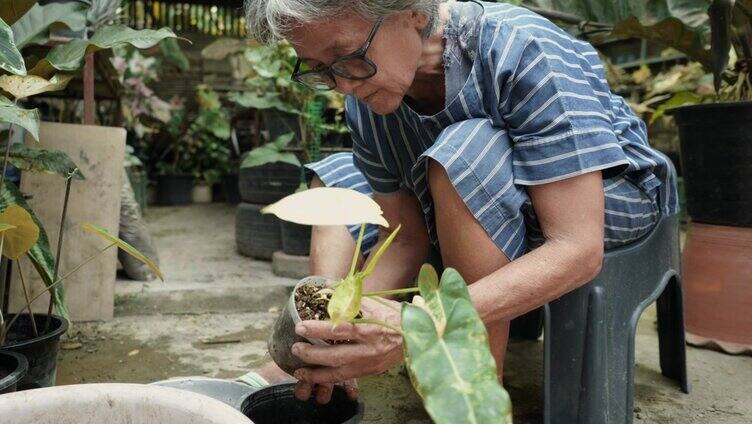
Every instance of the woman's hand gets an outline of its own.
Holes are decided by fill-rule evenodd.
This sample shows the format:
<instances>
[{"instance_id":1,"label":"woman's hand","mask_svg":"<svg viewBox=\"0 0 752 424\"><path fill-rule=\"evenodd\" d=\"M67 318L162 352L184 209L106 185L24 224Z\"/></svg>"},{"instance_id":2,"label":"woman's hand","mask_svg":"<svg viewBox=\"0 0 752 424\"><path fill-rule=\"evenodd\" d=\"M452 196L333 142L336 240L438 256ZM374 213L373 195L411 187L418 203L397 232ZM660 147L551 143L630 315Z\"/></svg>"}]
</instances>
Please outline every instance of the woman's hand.
<instances>
[{"instance_id":1,"label":"woman's hand","mask_svg":"<svg viewBox=\"0 0 752 424\"><path fill-rule=\"evenodd\" d=\"M319 367L298 369L293 375L300 381L299 386L308 385L344 382L358 377L383 373L402 360L402 335L380 325L368 324L343 324L333 328L330 321L303 321L296 326L296 333L301 336L326 340L350 341L349 343L326 346L317 346L306 343L295 343L291 352L302 360ZM400 303L388 300L383 304L368 298L363 298L361 310L364 319L382 321L400 328Z\"/></svg>"}]
</instances>

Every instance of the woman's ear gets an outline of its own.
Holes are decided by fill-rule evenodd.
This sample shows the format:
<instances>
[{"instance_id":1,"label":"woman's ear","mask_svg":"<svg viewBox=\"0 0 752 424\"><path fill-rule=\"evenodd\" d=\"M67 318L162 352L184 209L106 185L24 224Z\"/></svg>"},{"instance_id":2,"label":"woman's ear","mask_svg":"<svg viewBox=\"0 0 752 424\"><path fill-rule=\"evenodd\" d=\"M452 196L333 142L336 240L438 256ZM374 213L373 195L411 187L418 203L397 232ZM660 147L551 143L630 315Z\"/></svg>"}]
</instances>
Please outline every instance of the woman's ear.
<instances>
[{"instance_id":1,"label":"woman's ear","mask_svg":"<svg viewBox=\"0 0 752 424\"><path fill-rule=\"evenodd\" d=\"M417 11L412 11L410 17L411 20L416 29L420 31L424 30L428 25L429 21L428 17L425 13Z\"/></svg>"}]
</instances>

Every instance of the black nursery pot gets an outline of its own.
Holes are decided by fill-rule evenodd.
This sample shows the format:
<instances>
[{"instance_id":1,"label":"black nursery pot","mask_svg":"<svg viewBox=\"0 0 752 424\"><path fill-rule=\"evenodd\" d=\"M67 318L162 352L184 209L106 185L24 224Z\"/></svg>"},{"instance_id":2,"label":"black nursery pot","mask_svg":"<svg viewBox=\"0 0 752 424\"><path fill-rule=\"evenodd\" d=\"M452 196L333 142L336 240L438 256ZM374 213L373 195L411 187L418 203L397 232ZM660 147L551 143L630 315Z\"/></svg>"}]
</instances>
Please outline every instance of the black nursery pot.
<instances>
[{"instance_id":1,"label":"black nursery pot","mask_svg":"<svg viewBox=\"0 0 752 424\"><path fill-rule=\"evenodd\" d=\"M15 352L7 351L0 351L0 394L16 392L18 383L25 377L28 369L28 362L24 356Z\"/></svg>"},{"instance_id":2,"label":"black nursery pot","mask_svg":"<svg viewBox=\"0 0 752 424\"><path fill-rule=\"evenodd\" d=\"M275 162L249 168L241 168L239 171L239 179L238 184L240 196L243 202L262 205L266 205L274 203L288 195L293 194L300 185L301 181L301 171L300 167L288 163L280 162Z\"/></svg>"},{"instance_id":3,"label":"black nursery pot","mask_svg":"<svg viewBox=\"0 0 752 424\"><path fill-rule=\"evenodd\" d=\"M170 206L187 205L192 203L192 195L194 180L192 174L164 174L157 176L157 204L164 206Z\"/></svg>"},{"instance_id":4,"label":"black nursery pot","mask_svg":"<svg viewBox=\"0 0 752 424\"><path fill-rule=\"evenodd\" d=\"M335 385L330 403L324 405L318 404L313 398L305 402L296 399L294 395L294 383L287 383L265 387L251 394L243 403L240 411L256 424L349 424L362 422L364 408L363 404L357 401L350 400L342 387Z\"/></svg>"},{"instance_id":5,"label":"black nursery pot","mask_svg":"<svg viewBox=\"0 0 752 424\"><path fill-rule=\"evenodd\" d=\"M68 330L68 323L64 318L54 315L50 316L50 323L48 331L38 337L34 337L31 321L28 314L23 314L13 325L6 338L6 345L0 348L0 352L14 352L22 355L28 360L28 371L23 379L18 384L17 390L23 390L54 386L55 384L60 337ZM47 315L41 314L34 314L35 321L40 332L44 329ZM8 322L15 316L11 314L5 317Z\"/></svg>"},{"instance_id":6,"label":"black nursery pot","mask_svg":"<svg viewBox=\"0 0 752 424\"><path fill-rule=\"evenodd\" d=\"M695 222L718 225L752 227L752 102L705 104L673 108L669 113L675 117L678 128L681 148L681 161L685 187L688 213Z\"/></svg>"},{"instance_id":7,"label":"black nursery pot","mask_svg":"<svg viewBox=\"0 0 752 424\"><path fill-rule=\"evenodd\" d=\"M232 204L237 204L241 202L241 199L239 189L239 177L238 172L226 174L222 179L221 188L225 202Z\"/></svg>"}]
</instances>

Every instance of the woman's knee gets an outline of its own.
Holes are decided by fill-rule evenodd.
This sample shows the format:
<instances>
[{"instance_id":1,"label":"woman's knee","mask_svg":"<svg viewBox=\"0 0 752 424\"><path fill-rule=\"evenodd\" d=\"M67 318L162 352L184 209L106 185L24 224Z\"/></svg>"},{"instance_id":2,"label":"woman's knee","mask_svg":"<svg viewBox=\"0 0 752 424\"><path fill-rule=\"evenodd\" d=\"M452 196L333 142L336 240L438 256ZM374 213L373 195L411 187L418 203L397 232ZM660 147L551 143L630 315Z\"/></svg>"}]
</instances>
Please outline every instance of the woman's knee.
<instances>
[{"instance_id":1,"label":"woman's knee","mask_svg":"<svg viewBox=\"0 0 752 424\"><path fill-rule=\"evenodd\" d=\"M309 186L310 188L314 188L325 187L325 185L322 181L318 176L319 175L314 175Z\"/></svg>"}]
</instances>

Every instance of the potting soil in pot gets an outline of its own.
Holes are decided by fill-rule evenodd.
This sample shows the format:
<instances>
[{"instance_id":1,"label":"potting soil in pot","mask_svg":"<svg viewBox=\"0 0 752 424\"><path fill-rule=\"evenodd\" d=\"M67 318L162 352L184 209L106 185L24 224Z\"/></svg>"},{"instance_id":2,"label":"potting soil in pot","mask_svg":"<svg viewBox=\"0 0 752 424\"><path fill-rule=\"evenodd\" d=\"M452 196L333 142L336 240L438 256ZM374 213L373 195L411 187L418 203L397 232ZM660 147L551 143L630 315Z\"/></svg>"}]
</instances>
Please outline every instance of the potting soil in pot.
<instances>
[{"instance_id":1,"label":"potting soil in pot","mask_svg":"<svg viewBox=\"0 0 752 424\"><path fill-rule=\"evenodd\" d=\"M331 297L332 292L324 287L309 283L299 286L295 293L295 305L301 320L329 320L329 315L327 309L328 303ZM326 340L327 343L334 344L343 344L348 341L340 341ZM362 318L359 313L356 318Z\"/></svg>"}]
</instances>

